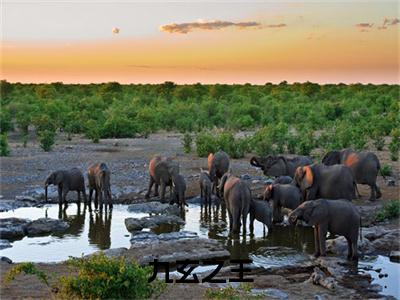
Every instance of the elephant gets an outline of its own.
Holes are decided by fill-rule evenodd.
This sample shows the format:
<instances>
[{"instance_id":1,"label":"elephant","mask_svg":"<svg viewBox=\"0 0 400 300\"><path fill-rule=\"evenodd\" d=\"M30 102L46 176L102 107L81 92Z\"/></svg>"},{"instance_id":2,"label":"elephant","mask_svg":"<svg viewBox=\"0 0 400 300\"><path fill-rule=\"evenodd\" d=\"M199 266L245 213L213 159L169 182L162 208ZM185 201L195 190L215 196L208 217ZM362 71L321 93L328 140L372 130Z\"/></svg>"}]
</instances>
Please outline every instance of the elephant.
<instances>
[{"instance_id":1,"label":"elephant","mask_svg":"<svg viewBox=\"0 0 400 300\"><path fill-rule=\"evenodd\" d=\"M346 238L348 245L348 259L357 260L358 258L358 251L357 246L359 232L362 239L361 228L361 220L360 215L356 207L350 202L345 199L331 200L323 199L319 199L314 201L307 201L303 203L291 213L290 212L289 219L290 223L293 224L298 220L302 220L310 225L314 226L315 256L326 256L325 244L326 236L328 230L331 234L342 235Z\"/></svg>"},{"instance_id":2,"label":"elephant","mask_svg":"<svg viewBox=\"0 0 400 300\"><path fill-rule=\"evenodd\" d=\"M254 230L254 221L255 219L268 227L268 231L272 231L272 213L269 205L267 202L260 200L256 200L252 199L250 202L250 231L253 232Z\"/></svg>"},{"instance_id":3,"label":"elephant","mask_svg":"<svg viewBox=\"0 0 400 300\"><path fill-rule=\"evenodd\" d=\"M280 176L276 178L275 178L272 184L291 184L293 182L293 178L289 176Z\"/></svg>"},{"instance_id":4,"label":"elephant","mask_svg":"<svg viewBox=\"0 0 400 300\"><path fill-rule=\"evenodd\" d=\"M158 156L154 156L150 161L149 166L150 181L149 184L148 191L145 196L145 198L149 198L153 184L155 184L155 197L159 195L158 190L159 184L161 187L161 202L164 202L166 186L170 186L170 196L172 200L172 177L179 174L179 165L170 158Z\"/></svg>"},{"instance_id":5,"label":"elephant","mask_svg":"<svg viewBox=\"0 0 400 300\"><path fill-rule=\"evenodd\" d=\"M173 195L173 199L171 199L170 204L174 204L172 203L175 202L182 208L185 206L188 206L185 199L186 183L184 177L180 174L174 174L172 178Z\"/></svg>"},{"instance_id":6,"label":"elephant","mask_svg":"<svg viewBox=\"0 0 400 300\"><path fill-rule=\"evenodd\" d=\"M110 181L111 173L109 169L105 163L97 163L92 165L87 169L87 173L89 188L89 204L91 204L92 195L94 190L95 194L95 209L97 209L100 202L100 210L103 206L103 199L110 208L113 206L112 201L111 186Z\"/></svg>"},{"instance_id":7,"label":"elephant","mask_svg":"<svg viewBox=\"0 0 400 300\"><path fill-rule=\"evenodd\" d=\"M229 220L230 230L233 234L237 234L240 232L241 220L242 218L243 234L245 234L246 230L246 224L247 216L249 212L250 208L251 196L251 191L249 187L246 183L230 173L226 173L222 176L218 191L223 197L228 212Z\"/></svg>"},{"instance_id":8,"label":"elephant","mask_svg":"<svg viewBox=\"0 0 400 300\"><path fill-rule=\"evenodd\" d=\"M73 168L68 170L58 170L51 173L47 178L45 182L45 199L47 203L48 197L48 186L52 184L58 186L58 196L60 206L63 202L66 206L67 202L66 197L69 191L77 191L78 197L78 206L81 200L80 195L82 192L85 204L88 202L86 197L84 177L81 171L77 168ZM90 210L90 204L89 207Z\"/></svg>"},{"instance_id":9,"label":"elephant","mask_svg":"<svg viewBox=\"0 0 400 300\"><path fill-rule=\"evenodd\" d=\"M211 193L212 185L210 177L207 171L201 169L200 178L199 176L199 181L201 196L201 200L205 199L205 202L211 204Z\"/></svg>"},{"instance_id":10,"label":"elephant","mask_svg":"<svg viewBox=\"0 0 400 300\"><path fill-rule=\"evenodd\" d=\"M311 157L305 156L299 156L292 158L287 158L283 156L273 156L269 155L266 157L261 157L253 156L250 160L250 164L256 167L261 168L265 176L276 176L274 177L283 176L289 176L293 178L295 171L297 167L302 166L311 165L312 161Z\"/></svg>"},{"instance_id":11,"label":"elephant","mask_svg":"<svg viewBox=\"0 0 400 300\"><path fill-rule=\"evenodd\" d=\"M219 192L214 190L218 188L218 182L221 177L227 172L228 172L230 164L229 156L223 151L218 151L216 154L210 153L208 157L208 169L210 178L213 184L212 185L212 193L215 192L218 196Z\"/></svg>"},{"instance_id":12,"label":"elephant","mask_svg":"<svg viewBox=\"0 0 400 300\"><path fill-rule=\"evenodd\" d=\"M263 199L269 203L270 200L272 200L273 208L273 219L274 223L279 223L283 221L283 218L281 212L281 207L287 208L293 210L297 208L301 204L302 200L301 192L298 187L290 184L272 184L267 186L265 190Z\"/></svg>"},{"instance_id":13,"label":"elephant","mask_svg":"<svg viewBox=\"0 0 400 300\"><path fill-rule=\"evenodd\" d=\"M297 187L299 187L302 193L302 197L304 201L318 199L318 198L335 199L346 199L350 201L355 197L355 189L356 183L352 171L347 166L339 165L327 166L320 163L309 166L298 167L294 177L294 181Z\"/></svg>"},{"instance_id":14,"label":"elephant","mask_svg":"<svg viewBox=\"0 0 400 300\"><path fill-rule=\"evenodd\" d=\"M340 151L330 151L323 157L322 162L326 165L343 164L351 169L355 178L356 183L369 185L371 189L370 201L374 201L382 196L381 192L379 188L376 183L377 176L381 168L380 162L378 158L374 153L366 151L357 152L350 149L345 149Z\"/></svg>"}]
</instances>

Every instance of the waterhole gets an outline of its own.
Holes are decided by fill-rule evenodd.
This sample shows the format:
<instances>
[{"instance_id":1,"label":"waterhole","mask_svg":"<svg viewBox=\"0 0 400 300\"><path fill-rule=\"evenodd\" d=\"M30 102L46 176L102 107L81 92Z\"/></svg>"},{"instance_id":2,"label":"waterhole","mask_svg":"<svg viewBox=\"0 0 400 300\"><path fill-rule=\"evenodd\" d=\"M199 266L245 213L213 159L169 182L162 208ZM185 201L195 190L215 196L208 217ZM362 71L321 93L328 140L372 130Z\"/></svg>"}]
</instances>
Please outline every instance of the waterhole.
<instances>
[{"instance_id":1,"label":"waterhole","mask_svg":"<svg viewBox=\"0 0 400 300\"><path fill-rule=\"evenodd\" d=\"M92 253L99 250L122 247L130 248L130 235L125 226L124 221L127 217L141 218L149 215L144 213L132 213L127 211L128 205L114 205L113 211L91 212L85 209L83 205L79 208L76 204L71 204L65 209L60 210L58 204L49 204L41 207L26 207L0 213L0 219L10 217L25 218L33 220L44 217L61 219L67 222L70 226L65 232L38 237L26 237L12 242L12 247L0 250L0 256L7 256L15 262L29 261L36 262L56 262L66 260L71 256L78 257ZM185 225L179 226L161 226L152 230L157 234L167 232L183 230L196 232L202 238L210 238L218 240L226 246L231 255L231 259L244 258L251 258L256 265L267 268L272 267L292 265L309 259L314 250L313 233L312 228L304 227L276 226L270 231L260 223L255 221L253 234L248 228L246 236L232 237L228 235L228 223L226 210L219 206L214 205L210 208L196 204L190 204L184 213ZM384 294L398 296L397 282L399 274L398 264L390 262L387 257L379 256L364 258L359 265L361 271L371 273L375 283L379 283L383 288ZM380 278L378 273L373 270L381 267L381 273L389 276Z\"/></svg>"}]
</instances>

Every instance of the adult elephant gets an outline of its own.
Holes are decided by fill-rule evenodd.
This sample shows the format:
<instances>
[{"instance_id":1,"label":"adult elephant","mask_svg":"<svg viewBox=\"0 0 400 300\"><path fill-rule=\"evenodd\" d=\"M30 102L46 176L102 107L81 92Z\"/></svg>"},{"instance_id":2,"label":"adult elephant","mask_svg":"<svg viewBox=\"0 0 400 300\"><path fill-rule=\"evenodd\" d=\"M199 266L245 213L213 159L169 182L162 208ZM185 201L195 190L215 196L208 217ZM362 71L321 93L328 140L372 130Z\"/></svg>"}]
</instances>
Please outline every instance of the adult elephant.
<instances>
[{"instance_id":1,"label":"adult elephant","mask_svg":"<svg viewBox=\"0 0 400 300\"><path fill-rule=\"evenodd\" d=\"M361 184L365 184L370 186L371 192L369 201L374 201L382 196L381 192L379 188L376 183L377 176L381 168L380 162L378 158L374 153L366 151L354 151L351 149L345 149L340 151L330 151L323 157L322 161L325 165L329 165L342 164L348 167L352 170L356 183Z\"/></svg>"},{"instance_id":2,"label":"adult elephant","mask_svg":"<svg viewBox=\"0 0 400 300\"><path fill-rule=\"evenodd\" d=\"M151 190L153 185L155 185L155 191L154 196L159 196L159 185L161 188L161 194L160 199L163 203L165 199L165 192L168 185L170 188L170 198L172 201L173 197L172 182L172 178L179 174L179 165L170 158L158 156L154 156L150 161L149 165L149 169L150 179L149 184L148 191L145 196L146 198L150 197Z\"/></svg>"},{"instance_id":3,"label":"adult elephant","mask_svg":"<svg viewBox=\"0 0 400 300\"><path fill-rule=\"evenodd\" d=\"M276 156L268 155L267 157L263 157L253 156L250 161L251 165L259 168L263 171L265 176L276 176L274 177L283 176L288 176L293 177L295 172L298 167L302 166L311 165L312 161L311 157L305 156L297 156L293 158L287 158L283 156Z\"/></svg>"},{"instance_id":4,"label":"adult elephant","mask_svg":"<svg viewBox=\"0 0 400 300\"><path fill-rule=\"evenodd\" d=\"M218 196L218 191L214 191L219 188L218 187L219 179L221 179L224 174L229 171L230 162L229 157L227 153L223 151L218 151L216 154L210 153L208 157L208 165L209 175L212 182L212 193L216 193Z\"/></svg>"},{"instance_id":5,"label":"adult elephant","mask_svg":"<svg viewBox=\"0 0 400 300\"><path fill-rule=\"evenodd\" d=\"M79 205L81 200L80 195L82 192L85 204L87 203L85 188L84 177L81 171L77 168L73 168L68 170L58 170L51 173L47 178L45 182L45 199L47 203L48 197L48 185L56 185L58 188L58 194L59 204L61 205L62 203L67 204L66 197L69 191L77 191L78 199L78 203Z\"/></svg>"},{"instance_id":6,"label":"adult elephant","mask_svg":"<svg viewBox=\"0 0 400 300\"><path fill-rule=\"evenodd\" d=\"M97 209L100 202L100 211L103 207L103 200L110 208L113 206L112 201L111 186L110 181L111 173L109 169L105 163L97 163L90 166L87 171L87 174L89 186L89 203L91 204L92 195L94 190L95 194L95 209Z\"/></svg>"},{"instance_id":7,"label":"adult elephant","mask_svg":"<svg viewBox=\"0 0 400 300\"><path fill-rule=\"evenodd\" d=\"M241 221L242 219L243 235L246 231L246 224L247 216L250 210L251 196L251 191L248 185L237 177L229 173L226 173L222 176L220 184L218 188L220 195L222 195L228 212L229 219L230 231L235 234L240 232Z\"/></svg>"},{"instance_id":8,"label":"adult elephant","mask_svg":"<svg viewBox=\"0 0 400 300\"><path fill-rule=\"evenodd\" d=\"M356 183L352 171L347 166L339 165L327 166L321 163L308 166L298 167L294 176L294 182L301 190L304 201L322 198L329 199L346 199L351 201L355 196L355 189Z\"/></svg>"}]
</instances>

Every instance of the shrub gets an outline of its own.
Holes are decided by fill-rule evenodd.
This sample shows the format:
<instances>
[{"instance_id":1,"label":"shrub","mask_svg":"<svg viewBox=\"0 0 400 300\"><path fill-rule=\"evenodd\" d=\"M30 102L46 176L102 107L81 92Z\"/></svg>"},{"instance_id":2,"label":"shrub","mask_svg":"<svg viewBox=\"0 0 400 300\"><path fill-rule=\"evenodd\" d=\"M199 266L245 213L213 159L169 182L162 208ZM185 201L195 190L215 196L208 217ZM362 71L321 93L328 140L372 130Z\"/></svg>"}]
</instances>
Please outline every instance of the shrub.
<instances>
[{"instance_id":1,"label":"shrub","mask_svg":"<svg viewBox=\"0 0 400 300\"><path fill-rule=\"evenodd\" d=\"M155 292L160 292L164 286L157 280L151 284L147 282L152 273L152 269L148 267L140 267L136 262L126 260L123 258L108 258L103 253L98 255L94 255L88 258L72 258L67 261L69 265L78 269L78 276L72 275L65 277L61 277L59 282L61 287L61 293L69 298L78 297L85 299L141 299L148 298Z\"/></svg>"},{"instance_id":2,"label":"shrub","mask_svg":"<svg viewBox=\"0 0 400 300\"><path fill-rule=\"evenodd\" d=\"M385 164L383 165L382 166L380 172L382 176L390 176L392 173L392 167L390 165L386 164Z\"/></svg>"},{"instance_id":3,"label":"shrub","mask_svg":"<svg viewBox=\"0 0 400 300\"><path fill-rule=\"evenodd\" d=\"M93 143L99 143L100 137L100 130L99 126L95 120L89 120L86 122L86 126L85 133L88 138L92 140Z\"/></svg>"},{"instance_id":4,"label":"shrub","mask_svg":"<svg viewBox=\"0 0 400 300\"><path fill-rule=\"evenodd\" d=\"M13 129L12 119L10 113L7 111L3 109L0 112L0 133L5 133Z\"/></svg>"},{"instance_id":5,"label":"shrub","mask_svg":"<svg viewBox=\"0 0 400 300\"><path fill-rule=\"evenodd\" d=\"M23 133L22 138L23 147L26 148L27 146L28 140L28 136L29 138L28 134L24 134Z\"/></svg>"},{"instance_id":6,"label":"shrub","mask_svg":"<svg viewBox=\"0 0 400 300\"><path fill-rule=\"evenodd\" d=\"M183 135L182 142L183 148L185 153L190 153L192 149L191 146L192 146L193 138L191 134L187 132Z\"/></svg>"},{"instance_id":7,"label":"shrub","mask_svg":"<svg viewBox=\"0 0 400 300\"><path fill-rule=\"evenodd\" d=\"M273 140L268 128L264 127L260 129L252 136L251 143L252 148L255 152L257 155L264 156L270 154L275 154L275 150L273 146Z\"/></svg>"},{"instance_id":8,"label":"shrub","mask_svg":"<svg viewBox=\"0 0 400 300\"><path fill-rule=\"evenodd\" d=\"M389 200L376 214L376 218L375 216L376 221L383 221L386 219L391 219L398 218L400 215L400 201L398 200Z\"/></svg>"},{"instance_id":9,"label":"shrub","mask_svg":"<svg viewBox=\"0 0 400 300\"><path fill-rule=\"evenodd\" d=\"M198 156L201 157L207 157L209 153L214 153L218 150L218 146L214 137L211 133L207 132L201 132L197 134L195 142L196 144L196 151Z\"/></svg>"},{"instance_id":10,"label":"shrub","mask_svg":"<svg viewBox=\"0 0 400 300\"><path fill-rule=\"evenodd\" d=\"M399 159L400 141L400 130L397 128L396 128L391 131L391 137L392 139L389 145L389 149L391 158L392 161L396 161Z\"/></svg>"},{"instance_id":11,"label":"shrub","mask_svg":"<svg viewBox=\"0 0 400 300\"><path fill-rule=\"evenodd\" d=\"M48 286L48 278L46 274L38 269L36 267L32 262L26 262L17 265L11 269L7 272L4 278L5 282L8 283L15 279L16 276L22 273L37 276L39 280L40 280Z\"/></svg>"},{"instance_id":12,"label":"shrub","mask_svg":"<svg viewBox=\"0 0 400 300\"><path fill-rule=\"evenodd\" d=\"M379 151L383 150L385 143L384 137L382 132L375 130L372 135L373 143L376 149Z\"/></svg>"},{"instance_id":13,"label":"shrub","mask_svg":"<svg viewBox=\"0 0 400 300\"><path fill-rule=\"evenodd\" d=\"M40 146L43 150L47 152L51 150L55 142L55 132L50 130L45 130L38 133Z\"/></svg>"},{"instance_id":14,"label":"shrub","mask_svg":"<svg viewBox=\"0 0 400 300\"><path fill-rule=\"evenodd\" d=\"M10 153L10 149L8 144L7 135L5 134L0 134L0 155L3 156L8 156Z\"/></svg>"},{"instance_id":15,"label":"shrub","mask_svg":"<svg viewBox=\"0 0 400 300\"><path fill-rule=\"evenodd\" d=\"M307 132L300 133L297 148L297 154L304 155L310 155L315 146L315 142L314 139L313 134L311 131L306 133Z\"/></svg>"}]
</instances>

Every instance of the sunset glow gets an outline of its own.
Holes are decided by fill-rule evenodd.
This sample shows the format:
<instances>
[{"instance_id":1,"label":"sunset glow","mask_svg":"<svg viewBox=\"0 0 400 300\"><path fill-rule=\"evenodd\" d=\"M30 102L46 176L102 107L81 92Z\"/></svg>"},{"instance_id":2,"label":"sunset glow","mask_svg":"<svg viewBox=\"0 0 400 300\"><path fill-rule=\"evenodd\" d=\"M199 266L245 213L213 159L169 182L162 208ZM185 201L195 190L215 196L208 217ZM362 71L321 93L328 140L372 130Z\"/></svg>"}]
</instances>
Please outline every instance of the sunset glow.
<instances>
[{"instance_id":1,"label":"sunset glow","mask_svg":"<svg viewBox=\"0 0 400 300\"><path fill-rule=\"evenodd\" d=\"M280 4L272 2L247 4L224 2L216 4L208 3L153 3L121 2L115 4L87 1L83 3L71 2L47 2L32 0L27 2L7 1L2 6L2 36L1 51L2 71L1 78L13 82L50 82L81 83L115 81L123 83L157 83L169 80L179 83L250 83L310 81L322 83L328 82L399 83L399 23L396 14L398 7L397 2L372 1L367 2L351 1L338 3L328 2L299 2Z\"/></svg>"}]
</instances>

